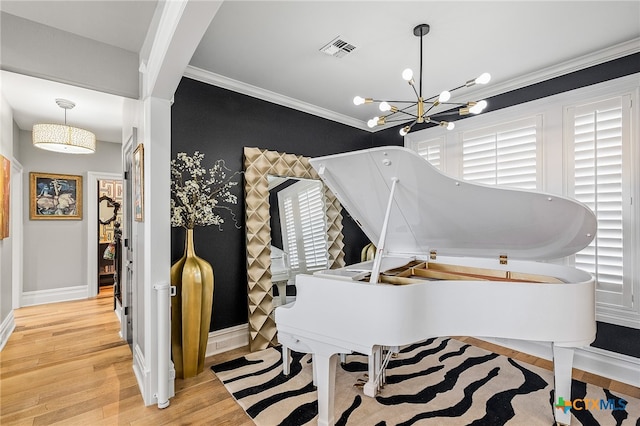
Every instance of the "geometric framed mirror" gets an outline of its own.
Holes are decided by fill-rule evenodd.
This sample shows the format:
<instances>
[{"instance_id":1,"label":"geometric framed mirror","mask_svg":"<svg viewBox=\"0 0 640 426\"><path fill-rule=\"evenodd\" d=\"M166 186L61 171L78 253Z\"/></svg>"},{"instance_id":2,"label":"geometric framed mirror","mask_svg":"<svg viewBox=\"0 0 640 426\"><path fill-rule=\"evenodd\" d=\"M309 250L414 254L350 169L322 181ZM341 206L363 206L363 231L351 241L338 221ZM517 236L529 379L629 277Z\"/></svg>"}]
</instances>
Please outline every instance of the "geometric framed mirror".
<instances>
[{"instance_id":1,"label":"geometric framed mirror","mask_svg":"<svg viewBox=\"0 0 640 426\"><path fill-rule=\"evenodd\" d=\"M272 241L270 219L269 176L319 180L319 177L309 163L309 158L293 154L283 153L256 148L244 147L245 215L247 273L250 350L255 351L265 349L277 343L277 331L275 322L272 316L273 308L271 262L271 245ZM345 266L342 227L342 207L331 191L322 183L327 235L327 252L328 268L332 269Z\"/></svg>"}]
</instances>

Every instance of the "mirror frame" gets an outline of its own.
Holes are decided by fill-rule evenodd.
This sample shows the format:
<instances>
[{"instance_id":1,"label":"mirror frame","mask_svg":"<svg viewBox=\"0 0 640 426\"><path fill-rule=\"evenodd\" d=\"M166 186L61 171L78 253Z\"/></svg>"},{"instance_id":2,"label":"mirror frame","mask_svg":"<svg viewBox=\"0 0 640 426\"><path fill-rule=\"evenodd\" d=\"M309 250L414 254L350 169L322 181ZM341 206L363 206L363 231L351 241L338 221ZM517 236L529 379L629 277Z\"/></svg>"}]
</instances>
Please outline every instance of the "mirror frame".
<instances>
[{"instance_id":1,"label":"mirror frame","mask_svg":"<svg viewBox=\"0 0 640 426\"><path fill-rule=\"evenodd\" d=\"M117 202L110 197L105 195L98 198L98 222L103 225L108 225L115 220L116 220L118 212L121 204ZM100 203L105 200L108 202L108 207L113 207L113 216L107 220L103 221L100 216Z\"/></svg>"},{"instance_id":2,"label":"mirror frame","mask_svg":"<svg viewBox=\"0 0 640 426\"><path fill-rule=\"evenodd\" d=\"M244 147L244 171L245 217L249 328L250 348L252 352L264 349L277 344L277 331L275 322L271 315L273 311L271 270L271 234L269 204L268 175L320 180L319 177L309 163L309 158L293 154L282 153L258 148ZM342 207L332 192L323 183L326 211L328 259L328 267L332 269L345 266L342 227Z\"/></svg>"}]
</instances>

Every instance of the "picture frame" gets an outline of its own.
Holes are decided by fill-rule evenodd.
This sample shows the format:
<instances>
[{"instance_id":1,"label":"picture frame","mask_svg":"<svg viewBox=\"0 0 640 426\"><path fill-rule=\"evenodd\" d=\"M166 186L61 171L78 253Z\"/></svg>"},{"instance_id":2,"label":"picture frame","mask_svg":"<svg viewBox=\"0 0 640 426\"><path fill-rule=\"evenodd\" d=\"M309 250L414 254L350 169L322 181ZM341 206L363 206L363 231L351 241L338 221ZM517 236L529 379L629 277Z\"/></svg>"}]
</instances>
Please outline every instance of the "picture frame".
<instances>
[{"instance_id":1,"label":"picture frame","mask_svg":"<svg viewBox=\"0 0 640 426\"><path fill-rule=\"evenodd\" d=\"M0 240L9 237L9 224L10 202L10 187L11 165L9 159L1 155L0 156Z\"/></svg>"},{"instance_id":2,"label":"picture frame","mask_svg":"<svg viewBox=\"0 0 640 426\"><path fill-rule=\"evenodd\" d=\"M144 153L143 144L139 143L133 153L132 181L133 203L133 214L135 222L142 222L144 218Z\"/></svg>"},{"instance_id":3,"label":"picture frame","mask_svg":"<svg viewBox=\"0 0 640 426\"><path fill-rule=\"evenodd\" d=\"M83 213L82 196L83 198L82 175L53 174L53 173L30 172L30 220L82 220Z\"/></svg>"}]
</instances>

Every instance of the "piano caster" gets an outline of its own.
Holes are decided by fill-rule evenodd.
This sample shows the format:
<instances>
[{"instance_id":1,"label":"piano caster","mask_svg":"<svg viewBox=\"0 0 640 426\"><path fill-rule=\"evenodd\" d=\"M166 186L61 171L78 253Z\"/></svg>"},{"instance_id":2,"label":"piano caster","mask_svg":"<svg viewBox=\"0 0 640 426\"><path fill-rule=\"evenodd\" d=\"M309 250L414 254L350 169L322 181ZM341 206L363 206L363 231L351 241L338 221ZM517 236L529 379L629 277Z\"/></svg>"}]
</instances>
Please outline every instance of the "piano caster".
<instances>
[{"instance_id":1,"label":"piano caster","mask_svg":"<svg viewBox=\"0 0 640 426\"><path fill-rule=\"evenodd\" d=\"M373 383L370 381L363 385L363 393L367 396L371 397L375 397L378 391L378 386Z\"/></svg>"}]
</instances>

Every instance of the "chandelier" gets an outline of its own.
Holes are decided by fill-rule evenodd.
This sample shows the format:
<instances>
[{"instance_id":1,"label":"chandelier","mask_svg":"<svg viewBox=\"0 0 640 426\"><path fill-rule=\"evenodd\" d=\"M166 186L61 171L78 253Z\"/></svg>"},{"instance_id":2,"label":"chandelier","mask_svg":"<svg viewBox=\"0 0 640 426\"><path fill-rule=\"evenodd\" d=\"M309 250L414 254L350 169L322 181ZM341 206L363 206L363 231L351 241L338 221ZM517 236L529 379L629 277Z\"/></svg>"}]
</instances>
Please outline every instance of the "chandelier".
<instances>
[{"instance_id":1,"label":"chandelier","mask_svg":"<svg viewBox=\"0 0 640 426\"><path fill-rule=\"evenodd\" d=\"M94 134L86 130L74 127L67 126L66 119L67 110L75 107L75 103L71 101L63 99L55 99L57 105L65 110L65 124L35 124L32 131L33 145L39 148L51 151L76 154L87 154L94 153L96 148L96 139Z\"/></svg>"},{"instance_id":2,"label":"chandelier","mask_svg":"<svg viewBox=\"0 0 640 426\"><path fill-rule=\"evenodd\" d=\"M476 84L485 84L489 82L491 77L489 73L484 73L475 79L469 80L464 84L449 90L442 91L439 95L435 95L424 99L422 92L422 72L423 54L422 39L430 30L430 26L426 24L420 24L413 29L413 34L420 38L420 66L419 89L416 89L412 70L408 68L403 71L402 76L412 88L416 96L416 100L402 101L388 101L356 96L353 101L355 105L378 102L380 111L388 114L372 118L367 123L369 128L395 122L407 122L411 119L411 123L401 128L400 135L404 136L409 133L413 126L417 123L433 123L444 127L450 130L456 126L452 121L438 119L453 114L461 116L469 114L477 114L483 111L488 104L485 100L465 102L465 103L450 102L453 92L466 87L470 87Z\"/></svg>"}]
</instances>

